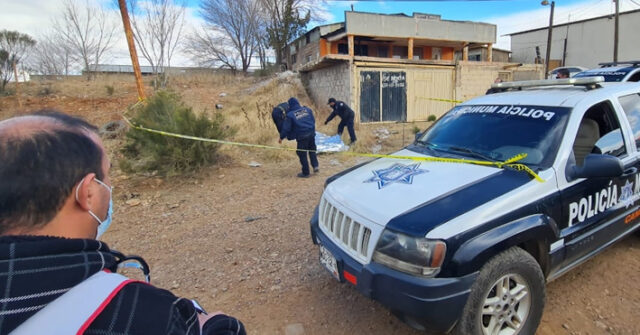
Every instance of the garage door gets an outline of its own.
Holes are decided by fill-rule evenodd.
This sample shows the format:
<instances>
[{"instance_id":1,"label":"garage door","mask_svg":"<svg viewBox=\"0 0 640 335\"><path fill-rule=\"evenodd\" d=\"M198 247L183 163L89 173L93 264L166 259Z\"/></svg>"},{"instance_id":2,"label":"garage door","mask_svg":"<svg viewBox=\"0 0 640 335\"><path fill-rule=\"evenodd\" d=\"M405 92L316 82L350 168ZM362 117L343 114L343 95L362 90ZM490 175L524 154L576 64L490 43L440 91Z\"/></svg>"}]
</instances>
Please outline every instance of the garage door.
<instances>
[{"instance_id":1,"label":"garage door","mask_svg":"<svg viewBox=\"0 0 640 335\"><path fill-rule=\"evenodd\" d=\"M448 102L442 100L454 100L454 70L451 68L432 68L430 69L416 69L411 72L413 79L410 86L409 96L413 99L410 110L409 116L410 120L427 120L430 115L434 115L438 118L453 107L454 103Z\"/></svg>"}]
</instances>

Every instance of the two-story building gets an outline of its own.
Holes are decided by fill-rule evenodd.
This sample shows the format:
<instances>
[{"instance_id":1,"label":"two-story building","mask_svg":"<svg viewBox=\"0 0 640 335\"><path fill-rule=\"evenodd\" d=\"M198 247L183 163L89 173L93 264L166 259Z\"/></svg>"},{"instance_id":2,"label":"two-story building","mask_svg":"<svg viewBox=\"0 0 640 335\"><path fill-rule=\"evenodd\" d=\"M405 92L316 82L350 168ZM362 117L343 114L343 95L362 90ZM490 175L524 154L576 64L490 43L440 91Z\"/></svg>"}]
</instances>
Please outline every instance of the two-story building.
<instances>
[{"instance_id":1,"label":"two-story building","mask_svg":"<svg viewBox=\"0 0 640 335\"><path fill-rule=\"evenodd\" d=\"M502 68L492 64L492 47L496 40L496 25L476 22L443 20L439 15L415 13L411 16L400 14L391 15L346 11L344 22L316 27L288 45L284 53L288 68L301 73L301 77L309 93L318 105L324 104L329 97L334 97L351 105L357 114L357 120L361 122L426 120L431 115L439 116L454 105L453 101L465 94L456 88L461 72L456 70L457 65L469 59L469 48L485 48L485 56L480 63L486 68L491 65L492 72L488 72L478 90L483 92L497 75L511 79L511 75L501 74ZM456 61L455 52L461 52L461 62Z\"/></svg>"}]
</instances>

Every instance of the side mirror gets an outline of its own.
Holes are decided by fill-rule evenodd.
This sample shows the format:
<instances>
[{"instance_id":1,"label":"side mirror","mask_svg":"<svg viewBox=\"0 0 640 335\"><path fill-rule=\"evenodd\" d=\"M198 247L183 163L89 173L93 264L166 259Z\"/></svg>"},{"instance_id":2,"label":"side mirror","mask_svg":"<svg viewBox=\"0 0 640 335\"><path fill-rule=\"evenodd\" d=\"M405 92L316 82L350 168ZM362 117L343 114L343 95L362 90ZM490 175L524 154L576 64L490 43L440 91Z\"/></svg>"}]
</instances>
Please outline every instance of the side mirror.
<instances>
[{"instance_id":1,"label":"side mirror","mask_svg":"<svg viewBox=\"0 0 640 335\"><path fill-rule=\"evenodd\" d=\"M422 132L417 132L415 135L415 139L413 140L417 141L423 134Z\"/></svg>"},{"instance_id":2,"label":"side mirror","mask_svg":"<svg viewBox=\"0 0 640 335\"><path fill-rule=\"evenodd\" d=\"M596 154L590 154L585 157L583 166L580 167L575 165L568 169L567 177L570 179L569 181L581 178L596 178L617 177L622 175L624 170L623 162L616 157L608 155Z\"/></svg>"}]
</instances>

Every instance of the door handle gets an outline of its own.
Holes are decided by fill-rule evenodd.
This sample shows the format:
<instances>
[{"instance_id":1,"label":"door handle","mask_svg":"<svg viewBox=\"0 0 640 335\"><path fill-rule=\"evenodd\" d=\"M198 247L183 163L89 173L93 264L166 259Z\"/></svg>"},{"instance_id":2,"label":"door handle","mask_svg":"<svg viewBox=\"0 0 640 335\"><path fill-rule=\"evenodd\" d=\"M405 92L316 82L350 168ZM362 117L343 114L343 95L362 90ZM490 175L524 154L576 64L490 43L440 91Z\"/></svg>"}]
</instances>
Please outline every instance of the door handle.
<instances>
[{"instance_id":1,"label":"door handle","mask_svg":"<svg viewBox=\"0 0 640 335\"><path fill-rule=\"evenodd\" d=\"M638 170L636 167L632 167L625 170L624 171L622 176L625 177L634 174L636 174Z\"/></svg>"}]
</instances>

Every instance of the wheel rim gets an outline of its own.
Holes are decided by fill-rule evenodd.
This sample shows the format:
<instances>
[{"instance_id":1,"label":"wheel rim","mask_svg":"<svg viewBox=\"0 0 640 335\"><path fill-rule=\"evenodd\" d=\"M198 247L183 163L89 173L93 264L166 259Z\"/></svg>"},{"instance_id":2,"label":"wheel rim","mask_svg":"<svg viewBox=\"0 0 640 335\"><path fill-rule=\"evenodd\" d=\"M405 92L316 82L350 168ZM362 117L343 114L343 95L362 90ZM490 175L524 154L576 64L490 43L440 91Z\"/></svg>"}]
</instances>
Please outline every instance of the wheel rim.
<instances>
[{"instance_id":1,"label":"wheel rim","mask_svg":"<svg viewBox=\"0 0 640 335\"><path fill-rule=\"evenodd\" d=\"M530 288L527 282L520 275L514 274L507 274L496 281L485 297L479 322L484 335L505 335L518 334L526 321L531 307L531 301Z\"/></svg>"}]
</instances>

